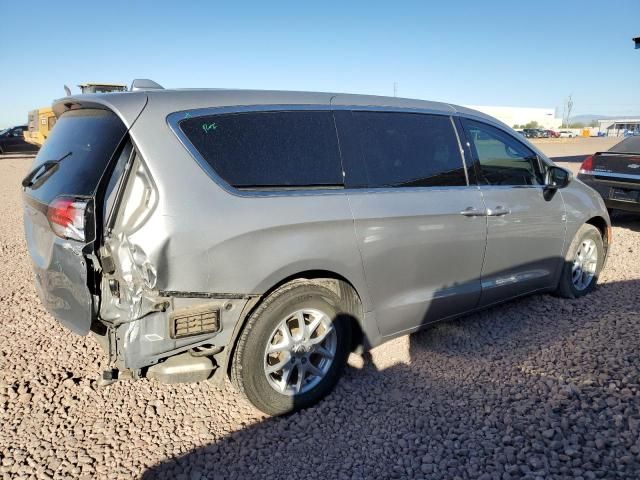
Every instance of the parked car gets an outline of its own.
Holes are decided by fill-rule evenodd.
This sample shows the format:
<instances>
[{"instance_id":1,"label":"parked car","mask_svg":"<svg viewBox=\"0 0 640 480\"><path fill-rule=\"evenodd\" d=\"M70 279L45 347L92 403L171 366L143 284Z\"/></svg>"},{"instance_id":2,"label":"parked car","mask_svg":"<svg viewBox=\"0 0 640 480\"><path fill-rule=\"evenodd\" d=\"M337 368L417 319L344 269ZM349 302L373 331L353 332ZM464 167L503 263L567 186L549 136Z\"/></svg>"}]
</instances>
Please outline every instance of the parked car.
<instances>
[{"instance_id":1,"label":"parked car","mask_svg":"<svg viewBox=\"0 0 640 480\"><path fill-rule=\"evenodd\" d=\"M574 133L575 132L565 130L559 132L559 136L562 138L574 138L578 136Z\"/></svg>"},{"instance_id":2,"label":"parked car","mask_svg":"<svg viewBox=\"0 0 640 480\"><path fill-rule=\"evenodd\" d=\"M94 334L110 358L102 380L151 378L164 382L222 380L226 375L255 406L269 415L282 414L312 405L333 389L353 348L365 350L439 320L449 319L533 292L552 292L573 299L594 290L610 241L610 221L601 197L500 122L479 112L454 105L416 100L340 94L233 90L140 90L127 93L68 97L54 103L57 124L23 181L26 237L41 300L52 315L78 335Z\"/></svg>"},{"instance_id":3,"label":"parked car","mask_svg":"<svg viewBox=\"0 0 640 480\"><path fill-rule=\"evenodd\" d=\"M553 130L545 130L549 138L559 138L560 136L559 132L557 132Z\"/></svg>"},{"instance_id":4,"label":"parked car","mask_svg":"<svg viewBox=\"0 0 640 480\"><path fill-rule=\"evenodd\" d=\"M538 138L549 138L550 135L549 134L547 130L541 129L537 129L538 134Z\"/></svg>"},{"instance_id":5,"label":"parked car","mask_svg":"<svg viewBox=\"0 0 640 480\"><path fill-rule=\"evenodd\" d=\"M23 132L27 130L27 126L23 125L9 128L0 131L0 154L6 153L25 152L33 152L38 151L38 147L34 145L27 143L24 138Z\"/></svg>"},{"instance_id":6,"label":"parked car","mask_svg":"<svg viewBox=\"0 0 640 480\"><path fill-rule=\"evenodd\" d=\"M605 152L599 152L587 157L581 165L578 176L581 181L598 191L608 208L640 213L640 136L626 138Z\"/></svg>"},{"instance_id":7,"label":"parked car","mask_svg":"<svg viewBox=\"0 0 640 480\"><path fill-rule=\"evenodd\" d=\"M523 133L524 132L526 137L529 138L539 138L540 136L540 132L536 129L527 128L523 129Z\"/></svg>"}]
</instances>

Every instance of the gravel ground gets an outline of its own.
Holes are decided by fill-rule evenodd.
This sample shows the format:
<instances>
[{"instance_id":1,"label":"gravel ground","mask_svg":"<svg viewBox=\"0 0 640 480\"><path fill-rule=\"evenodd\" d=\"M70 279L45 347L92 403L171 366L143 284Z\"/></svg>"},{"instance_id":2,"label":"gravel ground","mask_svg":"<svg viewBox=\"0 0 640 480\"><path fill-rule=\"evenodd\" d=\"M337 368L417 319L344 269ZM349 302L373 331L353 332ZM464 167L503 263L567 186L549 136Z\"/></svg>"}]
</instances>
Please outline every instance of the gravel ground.
<instances>
[{"instance_id":1,"label":"gravel ground","mask_svg":"<svg viewBox=\"0 0 640 480\"><path fill-rule=\"evenodd\" d=\"M615 240L600 288L587 298L569 301L547 296L534 296L455 321L442 323L413 336L397 339L362 357L353 355L344 379L332 395L315 407L285 418L266 419L241 399L229 385L163 385L149 381L121 382L106 388L96 388L97 373L105 366L102 353L93 339L77 337L60 327L41 307L35 294L21 228L19 179L25 174L29 160L4 158L0 162L0 388L0 478L160 478L197 479L306 478L545 479L640 478L640 336L638 294L640 290L640 220L625 216L616 219Z\"/></svg>"}]
</instances>

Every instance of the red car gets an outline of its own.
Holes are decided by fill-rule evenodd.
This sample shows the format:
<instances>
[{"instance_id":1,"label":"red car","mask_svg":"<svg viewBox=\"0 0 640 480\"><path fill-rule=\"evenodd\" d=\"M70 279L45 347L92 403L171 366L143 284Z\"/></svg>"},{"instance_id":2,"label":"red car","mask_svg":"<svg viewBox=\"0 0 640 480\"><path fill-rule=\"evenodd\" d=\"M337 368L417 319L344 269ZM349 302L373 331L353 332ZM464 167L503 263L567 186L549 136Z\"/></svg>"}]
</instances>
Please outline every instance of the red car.
<instances>
[{"instance_id":1,"label":"red car","mask_svg":"<svg viewBox=\"0 0 640 480\"><path fill-rule=\"evenodd\" d=\"M560 133L552 130L546 130L547 133L549 138L558 138L560 137Z\"/></svg>"}]
</instances>

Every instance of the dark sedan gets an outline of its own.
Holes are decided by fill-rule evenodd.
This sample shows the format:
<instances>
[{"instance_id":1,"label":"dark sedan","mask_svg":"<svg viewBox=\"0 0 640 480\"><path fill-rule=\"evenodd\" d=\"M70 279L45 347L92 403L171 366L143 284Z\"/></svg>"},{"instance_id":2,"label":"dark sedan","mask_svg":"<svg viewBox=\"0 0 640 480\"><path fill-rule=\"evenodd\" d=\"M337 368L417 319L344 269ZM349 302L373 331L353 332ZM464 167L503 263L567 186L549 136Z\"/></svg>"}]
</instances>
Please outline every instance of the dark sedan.
<instances>
[{"instance_id":1,"label":"dark sedan","mask_svg":"<svg viewBox=\"0 0 640 480\"><path fill-rule=\"evenodd\" d=\"M0 154L5 153L15 153L38 152L38 146L29 143L24 140L24 133L28 127L26 126L16 126L0 131Z\"/></svg>"},{"instance_id":2,"label":"dark sedan","mask_svg":"<svg viewBox=\"0 0 640 480\"><path fill-rule=\"evenodd\" d=\"M595 153L586 158L580 168L578 178L599 192L608 208L636 212L640 213L640 137L634 136L625 139L607 151Z\"/></svg>"}]
</instances>

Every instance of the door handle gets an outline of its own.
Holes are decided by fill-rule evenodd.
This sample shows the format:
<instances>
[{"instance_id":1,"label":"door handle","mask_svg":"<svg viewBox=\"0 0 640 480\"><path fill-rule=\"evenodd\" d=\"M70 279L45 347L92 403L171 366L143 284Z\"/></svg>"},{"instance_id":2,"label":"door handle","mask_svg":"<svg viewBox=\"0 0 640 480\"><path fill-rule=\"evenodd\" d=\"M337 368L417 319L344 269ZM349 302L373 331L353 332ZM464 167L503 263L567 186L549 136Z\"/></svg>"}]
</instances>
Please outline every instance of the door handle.
<instances>
[{"instance_id":1,"label":"door handle","mask_svg":"<svg viewBox=\"0 0 640 480\"><path fill-rule=\"evenodd\" d=\"M508 209L502 206L498 206L493 209L488 209L487 212L487 216L502 216L510 214L512 212Z\"/></svg>"},{"instance_id":2,"label":"door handle","mask_svg":"<svg viewBox=\"0 0 640 480\"><path fill-rule=\"evenodd\" d=\"M475 217L486 216L487 212L483 210L478 210L473 207L469 206L464 210L460 212L461 215L469 217Z\"/></svg>"}]
</instances>

